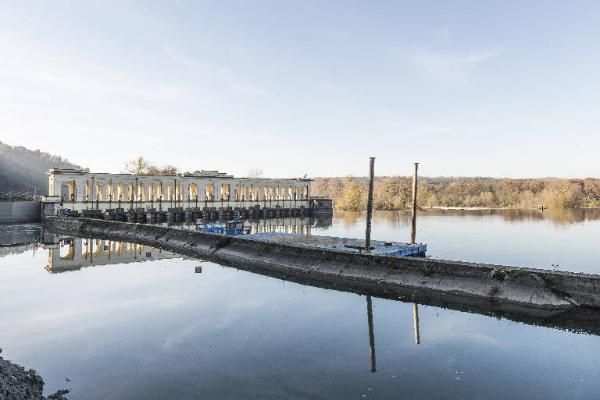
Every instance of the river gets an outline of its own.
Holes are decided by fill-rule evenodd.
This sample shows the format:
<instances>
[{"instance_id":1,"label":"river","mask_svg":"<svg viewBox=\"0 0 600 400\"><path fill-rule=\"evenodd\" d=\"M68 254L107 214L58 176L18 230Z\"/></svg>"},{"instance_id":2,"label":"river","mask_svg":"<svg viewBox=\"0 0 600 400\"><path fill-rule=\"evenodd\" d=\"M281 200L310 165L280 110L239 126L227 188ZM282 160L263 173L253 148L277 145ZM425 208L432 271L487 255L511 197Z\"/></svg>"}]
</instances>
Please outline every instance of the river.
<instances>
[{"instance_id":1,"label":"river","mask_svg":"<svg viewBox=\"0 0 600 400\"><path fill-rule=\"evenodd\" d=\"M45 380L47 394L62 388L71 388L70 399L386 399L397 398L420 399L594 399L600 392L600 340L599 336L531 325L472 313L377 298L371 300L371 319L368 310L369 300L364 296L305 286L192 259L138 245L85 239L62 238L54 244L27 243L36 233L35 225L11 227L0 226L0 240L13 246L0 248L0 347L4 358L37 370ZM599 273L600 212L593 210L547 211L505 211L427 211L419 215L417 240L429 244L428 255L435 257ZM361 238L364 233L364 213L336 213L331 221L310 222L311 233ZM373 238L389 240L408 240L410 221L407 213L376 212L373 223Z\"/></svg>"}]
</instances>

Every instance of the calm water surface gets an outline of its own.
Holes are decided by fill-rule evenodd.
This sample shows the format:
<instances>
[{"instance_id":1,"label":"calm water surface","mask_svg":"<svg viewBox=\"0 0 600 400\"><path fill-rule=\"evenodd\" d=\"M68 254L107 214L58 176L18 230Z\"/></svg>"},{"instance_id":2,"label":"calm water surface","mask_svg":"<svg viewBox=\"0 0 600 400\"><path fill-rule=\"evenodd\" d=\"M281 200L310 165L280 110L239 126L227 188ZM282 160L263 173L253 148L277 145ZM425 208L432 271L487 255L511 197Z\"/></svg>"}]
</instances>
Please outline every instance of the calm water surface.
<instances>
[{"instance_id":1,"label":"calm water surface","mask_svg":"<svg viewBox=\"0 0 600 400\"><path fill-rule=\"evenodd\" d=\"M600 394L600 338L418 304L418 345L413 304L372 298L376 372L372 372L366 297L304 286L135 245L76 239L53 246L25 246L0 249L0 344L4 357L37 370L46 380L47 393L64 387L72 389L70 399L427 399L596 399ZM600 273L597 263L600 215L593 210L566 213L508 212L427 212L419 218L418 239L429 244L429 254L437 257L564 269ZM312 228L312 234L363 237L364 215L353 213L339 213L328 223ZM410 235L407 214L376 213L372 232L376 239L405 240ZM9 234L0 225L5 243L28 236ZM78 257L88 257L78 266Z\"/></svg>"}]
</instances>

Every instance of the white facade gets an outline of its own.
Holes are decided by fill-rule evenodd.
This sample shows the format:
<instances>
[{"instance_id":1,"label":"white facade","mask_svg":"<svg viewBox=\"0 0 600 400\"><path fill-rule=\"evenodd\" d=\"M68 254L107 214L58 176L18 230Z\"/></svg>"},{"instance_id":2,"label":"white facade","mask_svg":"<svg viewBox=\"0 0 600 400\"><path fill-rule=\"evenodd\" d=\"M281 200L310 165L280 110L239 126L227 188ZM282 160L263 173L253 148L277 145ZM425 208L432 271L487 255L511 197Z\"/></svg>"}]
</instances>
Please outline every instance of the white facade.
<instances>
[{"instance_id":1,"label":"white facade","mask_svg":"<svg viewBox=\"0 0 600 400\"><path fill-rule=\"evenodd\" d=\"M311 194L311 179L301 179L238 178L215 171L202 171L191 175L171 176L155 176L120 174L94 173L82 170L54 169L49 171L49 190L45 201L60 203L66 208L77 210L92 209L124 208L165 209L176 207L234 207L247 208L252 206L298 208L302 206L308 208Z\"/></svg>"}]
</instances>

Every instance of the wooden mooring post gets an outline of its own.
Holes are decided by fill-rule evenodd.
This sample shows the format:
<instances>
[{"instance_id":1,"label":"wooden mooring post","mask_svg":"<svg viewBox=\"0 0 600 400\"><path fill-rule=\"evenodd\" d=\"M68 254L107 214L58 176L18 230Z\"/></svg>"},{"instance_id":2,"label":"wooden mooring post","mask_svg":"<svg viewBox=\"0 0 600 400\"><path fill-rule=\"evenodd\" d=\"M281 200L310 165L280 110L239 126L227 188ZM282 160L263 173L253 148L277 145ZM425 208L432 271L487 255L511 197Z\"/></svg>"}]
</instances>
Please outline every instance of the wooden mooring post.
<instances>
[{"instance_id":1,"label":"wooden mooring post","mask_svg":"<svg viewBox=\"0 0 600 400\"><path fill-rule=\"evenodd\" d=\"M369 254L371 245L370 246L371 225L373 202L374 173L374 169L375 157L370 157L369 176L368 198L367 205L366 228L365 247L365 253Z\"/></svg>"},{"instance_id":2,"label":"wooden mooring post","mask_svg":"<svg viewBox=\"0 0 600 400\"><path fill-rule=\"evenodd\" d=\"M414 172L412 190L412 212L411 235L411 244L416 244L416 230L417 208L417 200L418 178L418 170L419 162L414 163Z\"/></svg>"}]
</instances>

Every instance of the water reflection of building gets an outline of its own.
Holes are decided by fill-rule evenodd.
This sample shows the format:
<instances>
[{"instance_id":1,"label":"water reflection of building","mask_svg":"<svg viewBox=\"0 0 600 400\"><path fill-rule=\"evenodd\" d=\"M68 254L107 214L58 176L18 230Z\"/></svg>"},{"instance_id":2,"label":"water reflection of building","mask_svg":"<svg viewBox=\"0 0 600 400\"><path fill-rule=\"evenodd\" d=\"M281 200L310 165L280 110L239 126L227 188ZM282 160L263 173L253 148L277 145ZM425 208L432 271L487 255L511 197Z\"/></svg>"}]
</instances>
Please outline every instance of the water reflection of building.
<instances>
[{"instance_id":1,"label":"water reflection of building","mask_svg":"<svg viewBox=\"0 0 600 400\"><path fill-rule=\"evenodd\" d=\"M4 225L0 225L0 257L18 254L31 250L36 250L38 246L38 242L40 237L41 226L36 224L16 224Z\"/></svg>"},{"instance_id":2,"label":"water reflection of building","mask_svg":"<svg viewBox=\"0 0 600 400\"><path fill-rule=\"evenodd\" d=\"M180 257L179 255L144 245L96 239L90 239L55 237L46 242L45 247L48 251L48 264L46 269L51 272L60 272L78 269L94 265L118 264ZM312 218L292 217L288 218L276 218L245 221L245 225L249 227L252 233L274 232L310 235L313 225L319 221L324 226L327 222L327 218L316 220ZM182 225L178 226L183 229L195 229L195 225ZM328 221L331 223L331 216Z\"/></svg>"},{"instance_id":3,"label":"water reflection of building","mask_svg":"<svg viewBox=\"0 0 600 400\"><path fill-rule=\"evenodd\" d=\"M244 226L249 228L251 234L272 232L309 235L312 233L312 229L317 228L321 229L330 227L332 224L332 218L330 214L329 216L309 217L295 217L273 218L249 219L244 221ZM195 224L189 224L181 223L179 224L168 224L169 227L191 230L195 230Z\"/></svg>"},{"instance_id":4,"label":"water reflection of building","mask_svg":"<svg viewBox=\"0 0 600 400\"><path fill-rule=\"evenodd\" d=\"M293 217L288 218L277 218L254 220L255 221L249 220L245 221L245 226L250 227L250 233L259 233L272 232L285 233L309 235L311 234L313 220L311 218Z\"/></svg>"},{"instance_id":5,"label":"water reflection of building","mask_svg":"<svg viewBox=\"0 0 600 400\"><path fill-rule=\"evenodd\" d=\"M101 265L118 264L175 258L182 257L179 255L144 245L97 239L65 238L60 240L56 244L44 246L48 251L48 264L46 268L48 271L54 273L75 270L85 267Z\"/></svg>"},{"instance_id":6,"label":"water reflection of building","mask_svg":"<svg viewBox=\"0 0 600 400\"><path fill-rule=\"evenodd\" d=\"M36 241L32 243L23 244L19 245L0 246L0 258L20 254L32 250L35 252L38 248L38 244Z\"/></svg>"}]
</instances>

